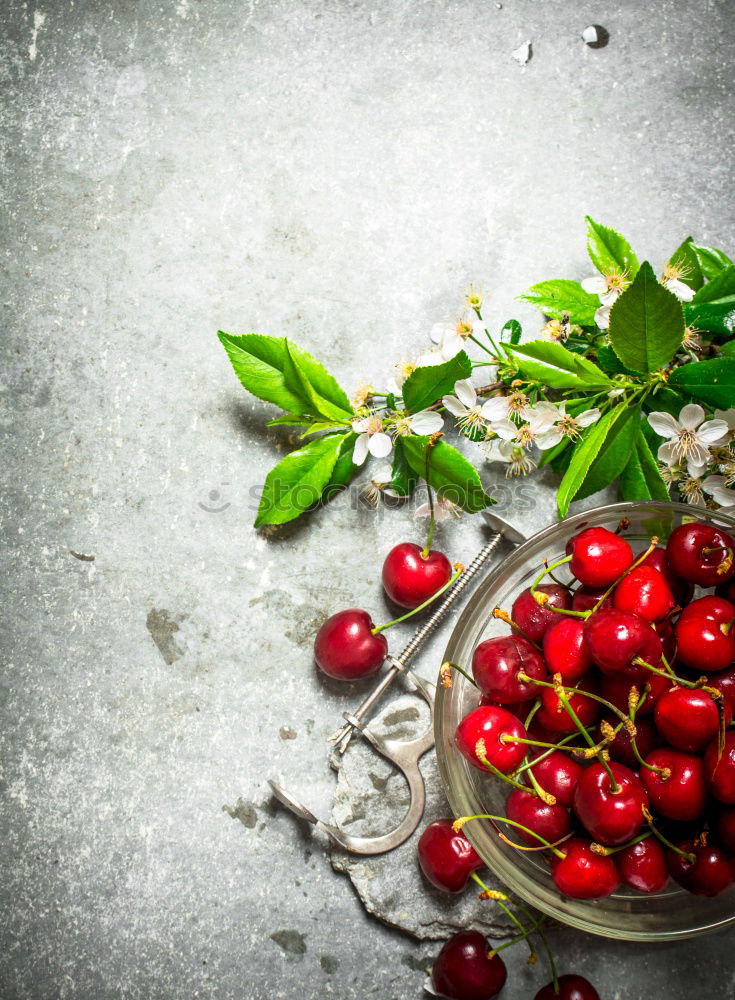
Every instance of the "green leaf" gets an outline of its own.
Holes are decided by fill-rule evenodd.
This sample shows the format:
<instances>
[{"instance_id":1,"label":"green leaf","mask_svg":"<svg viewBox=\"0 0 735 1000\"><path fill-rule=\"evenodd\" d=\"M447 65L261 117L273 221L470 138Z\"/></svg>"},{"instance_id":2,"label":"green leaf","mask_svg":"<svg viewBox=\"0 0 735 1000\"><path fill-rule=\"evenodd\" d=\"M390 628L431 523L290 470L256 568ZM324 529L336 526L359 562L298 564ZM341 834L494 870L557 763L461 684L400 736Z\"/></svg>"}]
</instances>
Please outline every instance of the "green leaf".
<instances>
[{"instance_id":1,"label":"green leaf","mask_svg":"<svg viewBox=\"0 0 735 1000\"><path fill-rule=\"evenodd\" d=\"M649 263L644 262L630 286L620 295L612 307L610 318L610 340L617 355L628 368L642 372L657 371L669 362L681 344L684 333L684 319L681 305L677 297L658 282Z\"/></svg>"},{"instance_id":2,"label":"green leaf","mask_svg":"<svg viewBox=\"0 0 735 1000\"><path fill-rule=\"evenodd\" d=\"M621 274L628 272L630 279L636 276L639 266L636 256L627 240L617 232L596 222L587 215L586 220L588 231L588 238L587 247L590 258L595 267L603 274Z\"/></svg>"},{"instance_id":3,"label":"green leaf","mask_svg":"<svg viewBox=\"0 0 735 1000\"><path fill-rule=\"evenodd\" d=\"M283 409L298 415L309 412L309 401L300 393L296 393L287 386L284 372L286 361L286 342L284 338L276 338L258 334L234 335L219 331L218 336L229 357L236 375L245 388L260 399L273 403Z\"/></svg>"},{"instance_id":4,"label":"green leaf","mask_svg":"<svg viewBox=\"0 0 735 1000\"><path fill-rule=\"evenodd\" d=\"M557 506L560 517L565 517L572 501L581 487L590 466L597 456L607 435L611 423L627 406L621 403L618 407L604 415L586 431L576 444L557 492Z\"/></svg>"},{"instance_id":5,"label":"green leaf","mask_svg":"<svg viewBox=\"0 0 735 1000\"><path fill-rule=\"evenodd\" d=\"M265 426L272 427L278 426L299 427L310 427L314 422L313 418L306 416L306 417L291 413L282 415L267 422Z\"/></svg>"},{"instance_id":6,"label":"green leaf","mask_svg":"<svg viewBox=\"0 0 735 1000\"><path fill-rule=\"evenodd\" d=\"M344 442L344 434L335 434L322 437L289 454L269 472L265 482L254 527L275 524L282 524L292 520L318 502L324 489L329 483Z\"/></svg>"},{"instance_id":7,"label":"green leaf","mask_svg":"<svg viewBox=\"0 0 735 1000\"><path fill-rule=\"evenodd\" d=\"M645 434L641 432L636 442L636 453L643 472L651 499L655 500L666 501L670 499L669 491L661 475L657 461L652 452Z\"/></svg>"},{"instance_id":8,"label":"green leaf","mask_svg":"<svg viewBox=\"0 0 735 1000\"><path fill-rule=\"evenodd\" d=\"M559 389L569 388L574 389L600 387L604 388L612 385L611 380L600 368L591 361L567 350L562 344L543 341L532 341L527 343L516 345L511 349L515 355L522 355L521 359L515 358L521 372L527 380L538 381L552 388ZM527 362L526 358L533 359Z\"/></svg>"},{"instance_id":9,"label":"green leaf","mask_svg":"<svg viewBox=\"0 0 735 1000\"><path fill-rule=\"evenodd\" d=\"M720 351L723 356L730 358L735 358L735 340L731 340L720 347Z\"/></svg>"},{"instance_id":10,"label":"green leaf","mask_svg":"<svg viewBox=\"0 0 735 1000\"><path fill-rule=\"evenodd\" d=\"M472 365L467 353L463 350L449 360L439 365L417 368L405 381L402 388L402 395L405 406L409 413L416 413L437 401L444 395L453 392L456 381L469 378L472 371Z\"/></svg>"},{"instance_id":11,"label":"green leaf","mask_svg":"<svg viewBox=\"0 0 735 1000\"><path fill-rule=\"evenodd\" d=\"M626 367L620 360L613 349L610 344L603 344L597 350L597 358L600 366L607 374L625 374L635 376L639 374Z\"/></svg>"},{"instance_id":12,"label":"green leaf","mask_svg":"<svg viewBox=\"0 0 735 1000\"><path fill-rule=\"evenodd\" d=\"M358 435L354 432L340 435L342 440L330 478L323 491L323 500L329 501L346 487L357 472L360 467L354 464L352 460L354 445Z\"/></svg>"},{"instance_id":13,"label":"green leaf","mask_svg":"<svg viewBox=\"0 0 735 1000\"><path fill-rule=\"evenodd\" d=\"M680 280L696 291L704 284L704 278L698 257L693 247L691 237L688 237L671 256L669 264L679 267L684 272Z\"/></svg>"},{"instance_id":14,"label":"green leaf","mask_svg":"<svg viewBox=\"0 0 735 1000\"><path fill-rule=\"evenodd\" d=\"M719 358L711 360L691 363L677 368L670 377L668 384L688 394L717 408L730 408L735 400L735 358Z\"/></svg>"},{"instance_id":15,"label":"green leaf","mask_svg":"<svg viewBox=\"0 0 735 1000\"><path fill-rule=\"evenodd\" d=\"M519 343L522 333L522 328L520 323L514 319L510 319L505 323L500 332L500 341L509 343L514 345Z\"/></svg>"},{"instance_id":16,"label":"green leaf","mask_svg":"<svg viewBox=\"0 0 735 1000\"><path fill-rule=\"evenodd\" d=\"M652 499L650 495L646 481L637 452L635 449L628 463L619 475L619 491L620 499L624 501L646 501Z\"/></svg>"},{"instance_id":17,"label":"green leaf","mask_svg":"<svg viewBox=\"0 0 735 1000\"><path fill-rule=\"evenodd\" d=\"M432 449L429 472L430 483L440 494L470 513L478 512L497 502L486 494L476 469L461 453L441 439ZM430 437L424 436L411 436L403 438L403 445L407 461L411 469L419 476L425 476L426 458L426 448Z\"/></svg>"},{"instance_id":18,"label":"green leaf","mask_svg":"<svg viewBox=\"0 0 735 1000\"><path fill-rule=\"evenodd\" d=\"M540 309L547 316L561 320L564 313L568 314L572 322L585 326L595 325L594 315L600 304L598 296L585 292L579 282L563 279L542 282L533 286L517 298Z\"/></svg>"},{"instance_id":19,"label":"green leaf","mask_svg":"<svg viewBox=\"0 0 735 1000\"><path fill-rule=\"evenodd\" d=\"M720 272L733 265L733 261L723 252L719 250L692 243L691 246L692 250L696 256L702 273L707 280L713 280Z\"/></svg>"},{"instance_id":20,"label":"green leaf","mask_svg":"<svg viewBox=\"0 0 735 1000\"><path fill-rule=\"evenodd\" d=\"M580 487L575 495L574 499L582 499L595 493L612 483L621 473L631 458L640 429L640 407L623 405L615 408L604 442L595 459L591 462Z\"/></svg>"},{"instance_id":21,"label":"green leaf","mask_svg":"<svg viewBox=\"0 0 735 1000\"><path fill-rule=\"evenodd\" d=\"M722 271L700 289L685 307L687 322L699 329L723 335L732 335L735 331L735 265L731 265Z\"/></svg>"},{"instance_id":22,"label":"green leaf","mask_svg":"<svg viewBox=\"0 0 735 1000\"><path fill-rule=\"evenodd\" d=\"M308 401L313 411L326 418L344 422L352 419L353 411L347 396L329 372L309 354L286 339L285 344L284 375L288 387L293 393L302 395Z\"/></svg>"},{"instance_id":23,"label":"green leaf","mask_svg":"<svg viewBox=\"0 0 735 1000\"><path fill-rule=\"evenodd\" d=\"M391 487L399 496L404 497L410 496L414 491L418 482L418 477L413 471L407 461L403 445L405 439L398 437L395 442L392 466L392 474Z\"/></svg>"}]
</instances>

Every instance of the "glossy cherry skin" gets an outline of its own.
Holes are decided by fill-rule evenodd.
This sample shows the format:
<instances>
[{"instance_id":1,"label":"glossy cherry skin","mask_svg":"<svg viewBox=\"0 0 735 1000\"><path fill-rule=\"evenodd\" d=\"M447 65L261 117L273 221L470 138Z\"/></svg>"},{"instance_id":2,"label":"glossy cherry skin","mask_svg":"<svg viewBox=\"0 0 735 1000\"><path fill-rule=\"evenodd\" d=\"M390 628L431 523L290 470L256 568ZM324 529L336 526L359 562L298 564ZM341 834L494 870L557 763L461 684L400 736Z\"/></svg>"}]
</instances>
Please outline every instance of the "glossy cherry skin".
<instances>
[{"instance_id":1,"label":"glossy cherry skin","mask_svg":"<svg viewBox=\"0 0 735 1000\"><path fill-rule=\"evenodd\" d=\"M359 609L350 609L336 613L326 620L318 631L314 643L314 654L318 667L327 675L335 679L349 681L367 677L379 670L387 656L388 648L387 640L382 633L373 636L374 623L368 613Z\"/></svg>"},{"instance_id":2,"label":"glossy cherry skin","mask_svg":"<svg viewBox=\"0 0 735 1000\"><path fill-rule=\"evenodd\" d=\"M572 600L572 610L581 612L590 611L601 601L600 608L609 608L613 607L613 599L612 594L605 595L608 589L607 587L590 587L580 586L574 593Z\"/></svg>"},{"instance_id":3,"label":"glossy cherry skin","mask_svg":"<svg viewBox=\"0 0 735 1000\"><path fill-rule=\"evenodd\" d=\"M591 527L572 537L567 543L566 554L572 556L570 567L572 573L585 587L607 587L614 583L634 563L634 556L631 548L626 540L602 527Z\"/></svg>"},{"instance_id":4,"label":"glossy cherry skin","mask_svg":"<svg viewBox=\"0 0 735 1000\"><path fill-rule=\"evenodd\" d=\"M651 764L658 768L671 770L670 777L665 778L660 774L644 767L640 769L640 779L648 794L652 809L669 819L679 821L693 821L703 813L707 800L704 763L699 756L664 747L650 752L645 758L646 763Z\"/></svg>"},{"instance_id":5,"label":"glossy cherry skin","mask_svg":"<svg viewBox=\"0 0 735 1000\"><path fill-rule=\"evenodd\" d=\"M504 986L507 976L505 964L499 955L488 958L490 946L482 934L472 931L464 931L455 935L445 943L434 963L431 974L432 986L437 995L448 1000L492 1000Z\"/></svg>"},{"instance_id":6,"label":"glossy cherry skin","mask_svg":"<svg viewBox=\"0 0 735 1000\"><path fill-rule=\"evenodd\" d=\"M634 770L640 766L632 747L631 737L626 727L622 726L618 731L612 743L607 747L612 759ZM662 741L658 731L650 719L644 717L636 718L636 745L641 756L644 757L655 748L661 745ZM615 729L620 721L617 716L609 712L604 719ZM603 735L598 726L596 738L601 741Z\"/></svg>"},{"instance_id":7,"label":"glossy cherry skin","mask_svg":"<svg viewBox=\"0 0 735 1000\"><path fill-rule=\"evenodd\" d=\"M538 690L537 686L530 682L523 682L518 679L519 672L525 672L531 677L544 681L547 676L546 666L541 656L532 644L522 637L513 635L493 638L481 642L474 651L472 661L472 673L481 692L499 704L511 704L525 701L536 697Z\"/></svg>"},{"instance_id":8,"label":"glossy cherry skin","mask_svg":"<svg viewBox=\"0 0 735 1000\"><path fill-rule=\"evenodd\" d=\"M724 749L719 757L718 738L713 741L705 752L704 763L707 784L712 794L721 802L727 805L735 805L735 730L730 730L726 733Z\"/></svg>"},{"instance_id":9,"label":"glossy cherry skin","mask_svg":"<svg viewBox=\"0 0 735 1000\"><path fill-rule=\"evenodd\" d=\"M667 852L667 864L672 878L690 892L697 895L714 896L728 888L735 880L735 865L732 858L719 847L707 844L698 845L692 839L679 841L676 845L679 849L696 856L694 862L670 849Z\"/></svg>"},{"instance_id":10,"label":"glossy cherry skin","mask_svg":"<svg viewBox=\"0 0 735 1000\"><path fill-rule=\"evenodd\" d=\"M551 844L555 843L567 835L571 830L571 820L568 810L559 804L551 805L543 802L537 795L515 788L507 798L505 808L507 818L529 829ZM542 847L542 840L516 827L511 827L505 833L512 840L519 840L532 847Z\"/></svg>"},{"instance_id":11,"label":"glossy cherry skin","mask_svg":"<svg viewBox=\"0 0 735 1000\"><path fill-rule=\"evenodd\" d=\"M730 713L731 717L735 717L735 666L723 671L719 672L714 676L709 679L709 686L721 692L724 697L726 707Z\"/></svg>"},{"instance_id":12,"label":"glossy cherry skin","mask_svg":"<svg viewBox=\"0 0 735 1000\"><path fill-rule=\"evenodd\" d=\"M618 793L613 792L609 775L602 763L596 762L587 768L577 784L574 797L574 811L586 830L597 842L609 846L616 846L627 842L639 832L644 822L643 808L648 807L649 799L644 787L633 771L621 764L611 761L609 765L619 789Z\"/></svg>"},{"instance_id":13,"label":"glossy cherry skin","mask_svg":"<svg viewBox=\"0 0 735 1000\"><path fill-rule=\"evenodd\" d=\"M659 731L667 742L678 749L689 751L695 751L703 749L719 731L720 723L719 711L715 702L707 692L700 690L693 690L675 686L659 698L654 711L654 720Z\"/></svg>"},{"instance_id":14,"label":"glossy cherry skin","mask_svg":"<svg viewBox=\"0 0 735 1000\"><path fill-rule=\"evenodd\" d=\"M463 832L453 830L451 819L441 819L427 826L419 840L417 850L419 863L424 875L436 888L449 893L461 893L466 887L471 874L483 866L483 862Z\"/></svg>"},{"instance_id":15,"label":"glossy cherry skin","mask_svg":"<svg viewBox=\"0 0 735 1000\"><path fill-rule=\"evenodd\" d=\"M663 574L653 567L641 564L629 572L616 586L612 602L617 610L637 615L650 622L658 621L666 617L676 604L667 581Z\"/></svg>"},{"instance_id":16,"label":"glossy cherry skin","mask_svg":"<svg viewBox=\"0 0 735 1000\"><path fill-rule=\"evenodd\" d=\"M555 607L568 610L571 606L571 595L567 589L557 584L542 584L535 589L547 597L546 603L539 604L528 588L520 593L512 605L511 616L516 625L534 642L540 642L549 628L558 621L561 616L551 609Z\"/></svg>"},{"instance_id":17,"label":"glossy cherry skin","mask_svg":"<svg viewBox=\"0 0 735 1000\"><path fill-rule=\"evenodd\" d=\"M727 532L706 523L690 523L681 525L674 529L668 541L666 549L668 563L674 573L686 580L703 587L711 587L727 583L735 574L735 561L733 557L734 540Z\"/></svg>"},{"instance_id":18,"label":"glossy cherry skin","mask_svg":"<svg viewBox=\"0 0 735 1000\"><path fill-rule=\"evenodd\" d=\"M559 991L555 992L553 981L542 988L535 996L534 1000L600 1000L599 994L593 985L584 977L574 974L566 974L558 977Z\"/></svg>"},{"instance_id":19,"label":"glossy cherry skin","mask_svg":"<svg viewBox=\"0 0 735 1000\"><path fill-rule=\"evenodd\" d=\"M384 561L382 571L382 584L387 595L395 604L407 609L414 609L431 597L449 581L452 575L452 567L445 554L432 549L425 558L422 554L422 548L415 543L405 542L397 545L389 552Z\"/></svg>"},{"instance_id":20,"label":"glossy cherry skin","mask_svg":"<svg viewBox=\"0 0 735 1000\"><path fill-rule=\"evenodd\" d=\"M601 610L593 614L586 624L585 633L585 643L592 658L603 673L622 673L634 679L644 678L649 672L645 668L633 663L634 658L640 658L654 667L661 661L662 646L660 637L646 620L634 614L613 609Z\"/></svg>"},{"instance_id":21,"label":"glossy cherry skin","mask_svg":"<svg viewBox=\"0 0 735 1000\"><path fill-rule=\"evenodd\" d=\"M482 739L485 744L485 758L498 770L505 774L509 773L521 764L525 756L527 748L525 744L512 742L504 742L503 737L527 738L526 730L519 720L505 709L499 706L490 705L479 707L471 712L459 723L455 735L455 744L462 754L477 768L484 771L488 770L477 757L477 742Z\"/></svg>"},{"instance_id":22,"label":"glossy cherry skin","mask_svg":"<svg viewBox=\"0 0 735 1000\"><path fill-rule=\"evenodd\" d=\"M548 757L533 765L531 769L536 779L541 787L556 798L557 804L568 808L572 806L575 788L584 770L583 766L569 754L562 751L552 751ZM524 772L524 781L530 785L530 780ZM545 751L539 750L539 755Z\"/></svg>"},{"instance_id":23,"label":"glossy cherry skin","mask_svg":"<svg viewBox=\"0 0 735 1000\"><path fill-rule=\"evenodd\" d=\"M735 808L730 808L723 809L717 820L717 836L720 843L726 851L732 855L735 855Z\"/></svg>"},{"instance_id":24,"label":"glossy cherry skin","mask_svg":"<svg viewBox=\"0 0 735 1000\"><path fill-rule=\"evenodd\" d=\"M551 872L554 883L563 896L578 899L595 899L607 897L619 887L620 879L613 858L597 855L591 850L590 841L582 838L572 838L559 847L564 854L564 858L560 858L555 855L551 858Z\"/></svg>"},{"instance_id":25,"label":"glossy cherry skin","mask_svg":"<svg viewBox=\"0 0 735 1000\"><path fill-rule=\"evenodd\" d=\"M631 846L622 849L613 856L623 884L640 892L649 894L659 892L665 887L669 880L669 872L667 866L666 853L658 840L652 835Z\"/></svg>"},{"instance_id":26,"label":"glossy cherry skin","mask_svg":"<svg viewBox=\"0 0 735 1000\"><path fill-rule=\"evenodd\" d=\"M553 674L560 674L564 685L574 686L593 666L593 661L584 640L585 625L580 619L558 616L559 620L545 633L543 640L543 652L549 672Z\"/></svg>"},{"instance_id":27,"label":"glossy cherry skin","mask_svg":"<svg viewBox=\"0 0 735 1000\"><path fill-rule=\"evenodd\" d=\"M709 673L728 669L735 659L735 605L725 599L715 596L708 596L693 602L684 609L675 627L678 660L692 669Z\"/></svg>"},{"instance_id":28,"label":"glossy cherry skin","mask_svg":"<svg viewBox=\"0 0 735 1000\"><path fill-rule=\"evenodd\" d=\"M656 548L645 557L639 565L644 566L651 566L664 575L677 605L683 607L690 601L694 591L693 584L677 576L671 569L668 562L665 549L661 548Z\"/></svg>"},{"instance_id":29,"label":"glossy cherry skin","mask_svg":"<svg viewBox=\"0 0 735 1000\"><path fill-rule=\"evenodd\" d=\"M552 688L542 688L541 693L541 707L534 718L546 729L556 735L568 735L578 731L576 724ZM600 704L591 698L585 697L584 692L596 693L596 685L593 678L585 677L580 683L578 690L565 692L566 699L584 727L591 726L599 716L601 709Z\"/></svg>"}]
</instances>

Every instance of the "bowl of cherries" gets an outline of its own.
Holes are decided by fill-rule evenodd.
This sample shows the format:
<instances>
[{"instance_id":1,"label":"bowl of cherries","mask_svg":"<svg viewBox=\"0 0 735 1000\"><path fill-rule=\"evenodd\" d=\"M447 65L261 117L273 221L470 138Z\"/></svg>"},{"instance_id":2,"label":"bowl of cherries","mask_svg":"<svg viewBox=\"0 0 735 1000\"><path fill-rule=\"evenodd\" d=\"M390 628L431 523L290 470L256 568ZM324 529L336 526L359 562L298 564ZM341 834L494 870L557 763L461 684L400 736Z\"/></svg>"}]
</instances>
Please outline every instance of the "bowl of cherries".
<instances>
[{"instance_id":1,"label":"bowl of cherries","mask_svg":"<svg viewBox=\"0 0 735 1000\"><path fill-rule=\"evenodd\" d=\"M436 746L444 787L459 825L484 863L519 897L550 916L585 931L620 939L655 941L694 936L735 922L735 519L726 514L674 504L640 502L611 505L571 517L538 533L501 563L476 590L451 634L437 690Z\"/></svg>"}]
</instances>

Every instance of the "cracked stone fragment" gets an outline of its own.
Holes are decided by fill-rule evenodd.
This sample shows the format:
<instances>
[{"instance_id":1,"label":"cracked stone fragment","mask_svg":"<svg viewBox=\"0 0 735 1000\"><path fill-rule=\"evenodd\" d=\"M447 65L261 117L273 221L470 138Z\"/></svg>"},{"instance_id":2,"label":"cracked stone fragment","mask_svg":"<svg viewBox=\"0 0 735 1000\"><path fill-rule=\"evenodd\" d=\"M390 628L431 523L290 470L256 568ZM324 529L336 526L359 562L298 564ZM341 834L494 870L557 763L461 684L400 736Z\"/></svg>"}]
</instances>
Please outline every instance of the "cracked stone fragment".
<instances>
[{"instance_id":1,"label":"cracked stone fragment","mask_svg":"<svg viewBox=\"0 0 735 1000\"><path fill-rule=\"evenodd\" d=\"M523 66L527 64L532 57L532 45L531 40L527 40L511 53L512 58L520 65Z\"/></svg>"},{"instance_id":2,"label":"cracked stone fragment","mask_svg":"<svg viewBox=\"0 0 735 1000\"><path fill-rule=\"evenodd\" d=\"M609 41L609 32L602 25L590 25L583 30L581 37L586 45L593 49L599 49L605 47Z\"/></svg>"}]
</instances>

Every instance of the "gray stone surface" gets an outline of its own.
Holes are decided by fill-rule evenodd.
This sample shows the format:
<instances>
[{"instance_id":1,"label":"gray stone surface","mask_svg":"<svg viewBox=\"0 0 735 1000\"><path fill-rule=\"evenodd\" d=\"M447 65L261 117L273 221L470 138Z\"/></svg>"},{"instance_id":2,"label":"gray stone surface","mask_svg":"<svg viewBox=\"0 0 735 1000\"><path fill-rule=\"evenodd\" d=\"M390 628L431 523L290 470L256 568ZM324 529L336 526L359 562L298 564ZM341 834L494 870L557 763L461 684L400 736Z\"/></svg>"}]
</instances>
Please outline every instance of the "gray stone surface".
<instances>
[{"instance_id":1,"label":"gray stone surface","mask_svg":"<svg viewBox=\"0 0 735 1000\"><path fill-rule=\"evenodd\" d=\"M623 229L658 264L690 231L704 242L732 247L733 5L726 2L576 2L421 0L179 0L6 2L2 6L3 332L3 638L0 995L10 998L142 998L406 1000L419 996L427 957L435 950L368 917L347 880L333 873L325 844L269 804L265 778L287 776L314 810L327 814L334 788L323 741L362 693L319 681L308 648L316 623L334 608L361 603L381 618L378 554L415 531L409 510L382 516L354 509L349 496L272 539L251 530L255 489L286 444L285 434L262 426L270 410L240 391L214 334L216 328L288 334L325 359L345 385L386 376L394 359L417 353L433 321L450 317L470 280L491 293L490 319L538 320L513 297L532 282L551 275L585 276L582 216L587 212ZM693 968L703 996L732 997L732 935L654 948L592 940L562 930L556 936L564 967L578 967L597 981L606 1000L689 996ZM527 484L510 489L489 469L485 479L525 528L552 515ZM479 546L480 527L468 519L443 529L440 542L465 561ZM544 973L526 968L520 949L509 957L508 1000L531 997ZM578 39L590 20L610 29L610 45L595 53ZM534 58L522 68L509 55L529 37Z\"/></svg>"}]
</instances>

